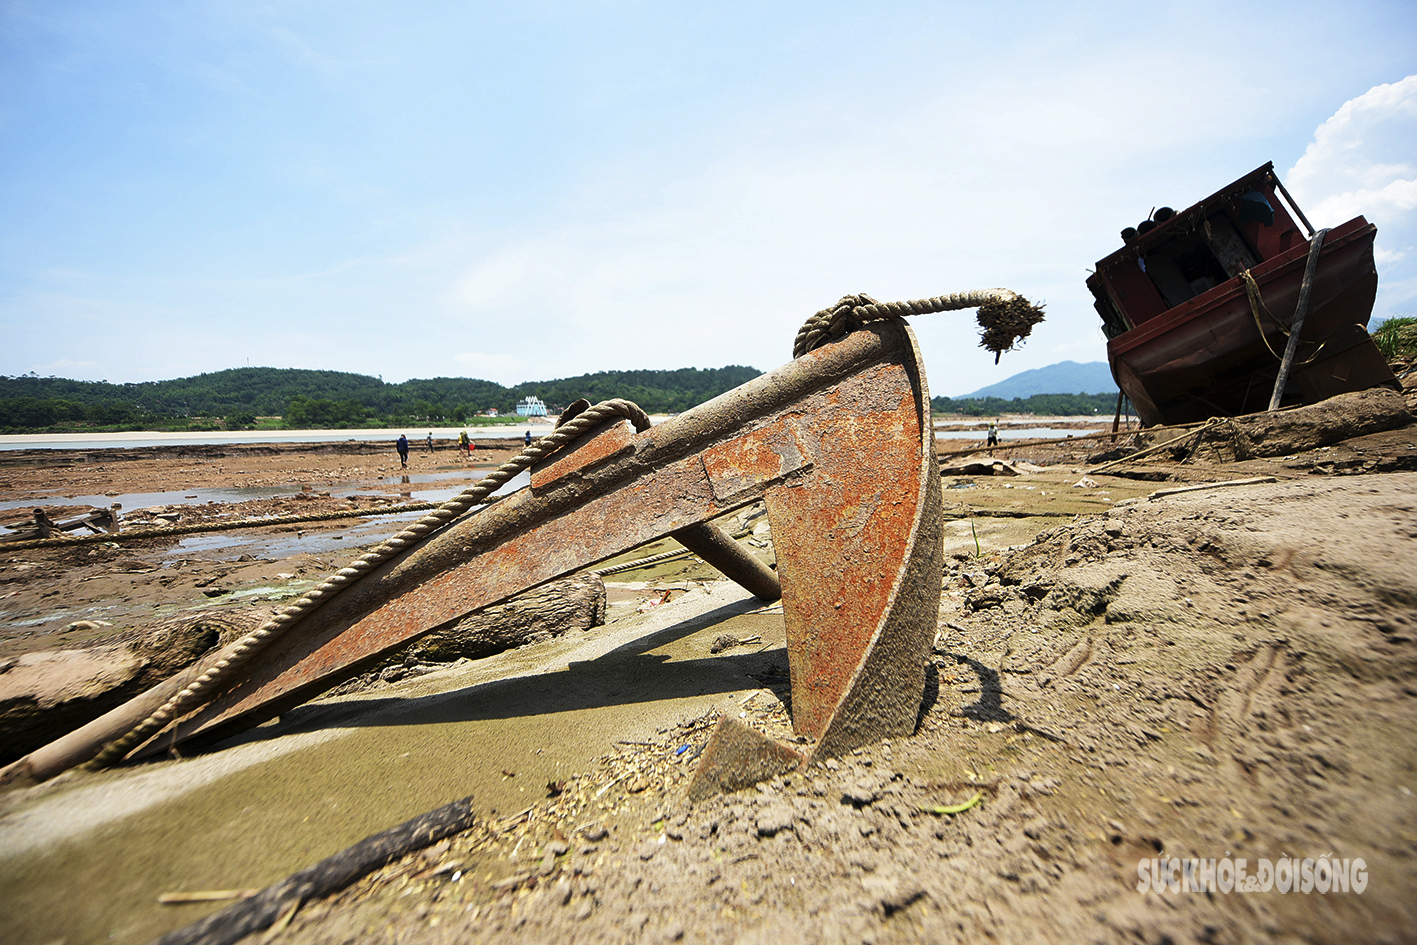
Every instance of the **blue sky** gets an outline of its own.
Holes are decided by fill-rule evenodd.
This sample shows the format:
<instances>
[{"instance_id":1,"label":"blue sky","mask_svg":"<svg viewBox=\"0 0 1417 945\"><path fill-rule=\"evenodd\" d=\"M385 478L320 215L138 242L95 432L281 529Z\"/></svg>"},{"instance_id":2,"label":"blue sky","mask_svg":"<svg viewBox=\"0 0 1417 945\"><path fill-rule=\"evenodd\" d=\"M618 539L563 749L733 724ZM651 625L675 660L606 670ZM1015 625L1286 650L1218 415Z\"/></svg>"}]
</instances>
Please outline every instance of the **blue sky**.
<instances>
[{"instance_id":1,"label":"blue sky","mask_svg":"<svg viewBox=\"0 0 1417 945\"><path fill-rule=\"evenodd\" d=\"M1380 315L1417 312L1417 76L1417 17L1410 3L526 3L52 3L0 3L0 371L141 382L252 364L354 371L398 379L464 375L511 383L613 369L781 365L802 320L851 291L890 301L1002 285L1048 304L1048 321L999 365L977 345L971 314L915 319L933 394L958 394L1058 360L1104 360L1106 349L1083 282L1088 267L1120 245L1117 232L1160 204L1183 207L1271 159L1318 227L1361 212L1379 225Z\"/></svg>"}]
</instances>

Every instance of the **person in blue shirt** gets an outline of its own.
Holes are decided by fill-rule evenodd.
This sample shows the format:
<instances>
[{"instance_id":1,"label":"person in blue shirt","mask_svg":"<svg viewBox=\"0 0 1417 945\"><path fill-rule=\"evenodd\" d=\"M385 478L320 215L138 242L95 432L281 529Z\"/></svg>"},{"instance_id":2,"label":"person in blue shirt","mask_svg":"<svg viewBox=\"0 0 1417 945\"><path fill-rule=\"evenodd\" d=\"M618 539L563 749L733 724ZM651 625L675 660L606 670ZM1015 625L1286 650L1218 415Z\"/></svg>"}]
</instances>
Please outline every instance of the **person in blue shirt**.
<instances>
[{"instance_id":1,"label":"person in blue shirt","mask_svg":"<svg viewBox=\"0 0 1417 945\"><path fill-rule=\"evenodd\" d=\"M396 449L400 458L402 468L407 468L407 462L409 451L409 443L406 436L402 433L396 442Z\"/></svg>"}]
</instances>

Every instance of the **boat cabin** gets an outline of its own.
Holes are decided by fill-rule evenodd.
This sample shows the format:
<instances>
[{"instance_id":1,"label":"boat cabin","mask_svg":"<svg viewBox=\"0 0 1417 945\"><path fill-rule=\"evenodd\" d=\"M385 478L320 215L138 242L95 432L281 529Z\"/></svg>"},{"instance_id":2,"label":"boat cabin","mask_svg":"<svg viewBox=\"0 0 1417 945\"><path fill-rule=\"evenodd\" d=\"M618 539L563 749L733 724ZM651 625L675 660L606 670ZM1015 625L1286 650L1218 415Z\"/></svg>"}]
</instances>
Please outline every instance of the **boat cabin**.
<instances>
[{"instance_id":1,"label":"boat cabin","mask_svg":"<svg viewBox=\"0 0 1417 945\"><path fill-rule=\"evenodd\" d=\"M1397 382L1366 331L1378 285L1373 250L1376 228L1359 216L1317 235L1276 175L1269 162L1180 213L1164 206L1122 232L1123 247L1100 260L1087 282L1108 339L1108 361L1115 379L1147 425L1185 423L1304 403L1313 403L1336 394ZM1302 326L1291 349L1290 328L1298 321ZM1304 317L1296 320L1300 298L1304 298Z\"/></svg>"},{"instance_id":2,"label":"boat cabin","mask_svg":"<svg viewBox=\"0 0 1417 945\"><path fill-rule=\"evenodd\" d=\"M1121 231L1125 246L1099 262L1095 272L1087 281L1109 340L1198 296L1266 260L1306 243L1309 235L1302 231L1279 196L1289 197L1273 170L1273 163L1267 163L1181 213L1160 206L1148 219ZM1296 206L1295 212L1311 234L1312 230Z\"/></svg>"}]
</instances>

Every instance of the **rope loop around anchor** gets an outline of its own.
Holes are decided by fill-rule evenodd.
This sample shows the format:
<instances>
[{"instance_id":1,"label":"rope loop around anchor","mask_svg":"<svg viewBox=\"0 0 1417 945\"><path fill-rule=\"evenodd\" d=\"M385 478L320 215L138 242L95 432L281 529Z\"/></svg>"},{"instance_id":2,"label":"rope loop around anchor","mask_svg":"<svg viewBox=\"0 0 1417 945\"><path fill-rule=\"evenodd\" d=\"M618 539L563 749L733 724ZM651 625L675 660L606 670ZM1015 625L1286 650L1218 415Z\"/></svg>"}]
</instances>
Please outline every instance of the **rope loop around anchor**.
<instances>
[{"instance_id":1,"label":"rope loop around anchor","mask_svg":"<svg viewBox=\"0 0 1417 945\"><path fill-rule=\"evenodd\" d=\"M977 320L982 329L980 346L995 353L996 364L1002 352L1010 350L1030 334L1033 326L1044 319L1043 306L1034 304L1009 289L993 288L909 301L882 303L865 294L843 296L833 307L818 312L806 321L798 332L794 344L793 357L797 358L870 322L891 318L973 308L978 308Z\"/></svg>"}]
</instances>

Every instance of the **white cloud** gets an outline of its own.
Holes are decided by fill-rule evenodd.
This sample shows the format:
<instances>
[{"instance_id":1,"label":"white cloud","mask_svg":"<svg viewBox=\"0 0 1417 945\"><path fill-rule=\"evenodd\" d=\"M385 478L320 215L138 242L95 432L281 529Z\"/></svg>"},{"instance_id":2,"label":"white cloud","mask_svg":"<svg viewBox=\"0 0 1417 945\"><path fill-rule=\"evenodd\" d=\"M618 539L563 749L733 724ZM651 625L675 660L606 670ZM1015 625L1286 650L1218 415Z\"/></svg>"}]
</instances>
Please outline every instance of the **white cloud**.
<instances>
[{"instance_id":1,"label":"white cloud","mask_svg":"<svg viewBox=\"0 0 1417 945\"><path fill-rule=\"evenodd\" d=\"M1345 103L1317 129L1304 154L1285 175L1289 186L1316 226L1335 226L1360 213L1379 228L1375 253L1380 276L1376 318L1410 310L1417 270L1412 251L1417 248L1417 75L1410 75L1400 81L1377 86Z\"/></svg>"},{"instance_id":2,"label":"white cloud","mask_svg":"<svg viewBox=\"0 0 1417 945\"><path fill-rule=\"evenodd\" d=\"M1336 223L1344 221L1360 214L1381 225L1393 224L1400 225L1408 219L1409 212L1417 208L1417 179L1396 179L1377 189L1362 189L1332 194L1321 199L1314 207L1310 218Z\"/></svg>"},{"instance_id":3,"label":"white cloud","mask_svg":"<svg viewBox=\"0 0 1417 945\"><path fill-rule=\"evenodd\" d=\"M1395 83L1380 85L1345 103L1315 131L1314 139L1285 177L1299 202L1312 207L1311 218L1319 223L1336 224L1360 212L1381 226L1406 222L1417 205L1417 92L1417 74Z\"/></svg>"}]
</instances>

